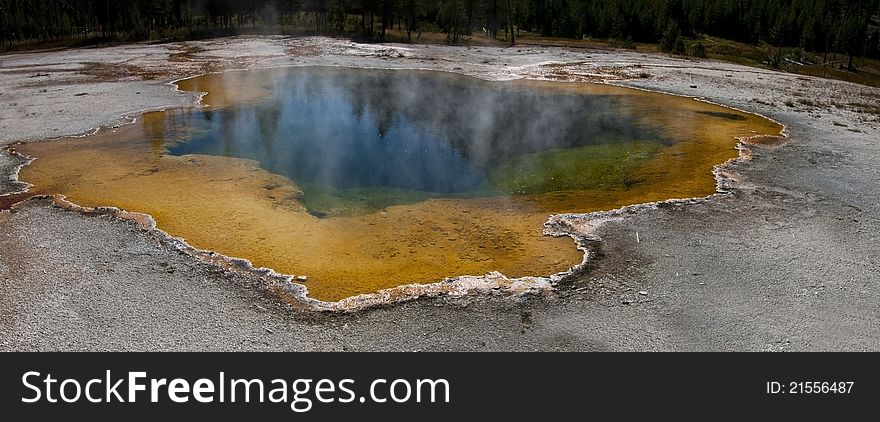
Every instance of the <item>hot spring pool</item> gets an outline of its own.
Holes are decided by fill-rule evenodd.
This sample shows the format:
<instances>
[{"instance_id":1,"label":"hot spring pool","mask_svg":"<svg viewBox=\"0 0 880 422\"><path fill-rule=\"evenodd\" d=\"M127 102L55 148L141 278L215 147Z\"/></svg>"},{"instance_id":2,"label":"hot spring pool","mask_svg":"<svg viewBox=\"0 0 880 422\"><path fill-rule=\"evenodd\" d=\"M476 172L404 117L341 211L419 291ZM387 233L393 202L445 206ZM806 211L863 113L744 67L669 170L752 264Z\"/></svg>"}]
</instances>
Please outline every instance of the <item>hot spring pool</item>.
<instances>
[{"instance_id":1,"label":"hot spring pool","mask_svg":"<svg viewBox=\"0 0 880 422\"><path fill-rule=\"evenodd\" d=\"M403 284L435 282L450 277L498 271L510 277L554 274L581 263L583 256L571 239L542 236L542 224L551 213L587 212L652 201L710 195L715 189L712 167L736 156L737 137L779 134L781 126L764 118L691 99L596 84L526 81L490 82L454 74L424 71L294 68L235 72L203 76L178 82L181 90L206 92L205 107L147 113L134 124L86 137L22 145L18 150L37 159L20 173L36 193L66 195L69 201L86 206L112 206L153 215L159 228L199 248L249 260L282 273L306 275L310 296L329 301Z\"/></svg>"}]
</instances>

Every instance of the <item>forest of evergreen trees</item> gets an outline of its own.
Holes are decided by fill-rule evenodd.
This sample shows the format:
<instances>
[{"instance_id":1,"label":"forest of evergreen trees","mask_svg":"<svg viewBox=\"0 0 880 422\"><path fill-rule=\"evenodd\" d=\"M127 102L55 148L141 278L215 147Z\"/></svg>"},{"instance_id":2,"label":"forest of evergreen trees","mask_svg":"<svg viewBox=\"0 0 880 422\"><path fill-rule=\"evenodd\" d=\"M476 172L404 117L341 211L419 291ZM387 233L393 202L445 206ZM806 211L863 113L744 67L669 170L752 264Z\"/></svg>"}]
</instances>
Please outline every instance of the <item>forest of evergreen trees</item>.
<instances>
[{"instance_id":1,"label":"forest of evergreen trees","mask_svg":"<svg viewBox=\"0 0 880 422\"><path fill-rule=\"evenodd\" d=\"M0 41L7 43L80 39L140 40L209 31L219 34L258 30L265 32L284 32L286 28L305 25L310 32L333 34L353 34L363 39L383 41L387 29L398 28L411 39L423 31L443 31L449 43L457 43L475 32L514 43L516 34L528 33L549 37L619 39L628 42L658 43L662 50L684 52L683 39L707 35L750 43L795 47L818 54L839 53L852 57L880 57L878 20L880 0L144 0L122 1L98 0L0 0Z\"/></svg>"}]
</instances>

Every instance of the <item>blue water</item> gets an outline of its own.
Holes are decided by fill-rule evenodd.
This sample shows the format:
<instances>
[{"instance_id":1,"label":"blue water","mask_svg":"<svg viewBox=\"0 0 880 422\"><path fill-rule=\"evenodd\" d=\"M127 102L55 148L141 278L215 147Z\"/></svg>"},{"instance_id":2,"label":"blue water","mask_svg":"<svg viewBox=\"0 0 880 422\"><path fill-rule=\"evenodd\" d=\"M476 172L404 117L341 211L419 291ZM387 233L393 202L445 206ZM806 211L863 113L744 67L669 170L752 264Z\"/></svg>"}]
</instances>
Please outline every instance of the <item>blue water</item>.
<instances>
[{"instance_id":1,"label":"blue water","mask_svg":"<svg viewBox=\"0 0 880 422\"><path fill-rule=\"evenodd\" d=\"M259 83L272 94L257 102L214 109L203 109L170 113L163 128L167 151L172 155L203 154L254 159L268 171L289 177L303 189L307 207L312 197L335 196L350 201L366 201L374 208L431 197L498 195L487 179L487 173L498 164L515 157L550 150L605 143L650 139L667 142L654 131L642 126L627 111L626 97L572 94L554 90L528 89L515 84L487 82L462 76L424 72L303 68L280 72L266 72Z\"/></svg>"},{"instance_id":2,"label":"blue water","mask_svg":"<svg viewBox=\"0 0 880 422\"><path fill-rule=\"evenodd\" d=\"M203 115L204 132L169 149L173 155L208 154L253 159L259 161L262 167L272 172L284 175L300 183L325 185L340 189L364 187L387 187L441 193L465 192L478 189L485 184L485 177L466 158L462 150L423 130L416 124L406 119L396 119L380 131L380 121L368 110L359 115L352 110L349 99L334 91L324 98L314 100L292 93L279 101L276 109L268 110L263 107L244 109L233 108Z\"/></svg>"}]
</instances>

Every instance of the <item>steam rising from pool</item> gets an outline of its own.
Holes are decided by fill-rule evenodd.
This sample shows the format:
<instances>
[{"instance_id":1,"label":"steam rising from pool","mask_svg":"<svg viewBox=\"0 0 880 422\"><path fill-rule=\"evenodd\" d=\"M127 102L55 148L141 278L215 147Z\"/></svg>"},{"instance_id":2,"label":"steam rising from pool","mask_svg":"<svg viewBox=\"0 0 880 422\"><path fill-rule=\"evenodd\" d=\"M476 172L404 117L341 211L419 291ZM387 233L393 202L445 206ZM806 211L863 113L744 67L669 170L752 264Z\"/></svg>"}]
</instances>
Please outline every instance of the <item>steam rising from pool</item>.
<instances>
[{"instance_id":1,"label":"steam rising from pool","mask_svg":"<svg viewBox=\"0 0 880 422\"><path fill-rule=\"evenodd\" d=\"M167 115L162 138L179 140L167 148L173 155L204 154L253 159L268 171L288 177L304 190L302 200L314 215L324 216L344 211L340 206L357 202L356 210L372 210L439 197L470 197L525 193L509 180L518 176L511 163L527 161L539 152L603 145L623 150L635 143L673 143L658 131L638 122L628 111L631 98L614 95L592 95L536 90L511 85L491 84L461 76L419 72L370 71L364 72L336 69L301 69L291 72L275 73L258 84L270 94L258 102L202 111L176 111ZM531 180L531 194L596 185L598 181L585 177L573 186L562 186L543 180ZM560 163L558 159L530 169L529 178L548 179L556 175L541 169ZM560 171L579 172L578 165ZM589 165L589 155L583 165Z\"/></svg>"}]
</instances>

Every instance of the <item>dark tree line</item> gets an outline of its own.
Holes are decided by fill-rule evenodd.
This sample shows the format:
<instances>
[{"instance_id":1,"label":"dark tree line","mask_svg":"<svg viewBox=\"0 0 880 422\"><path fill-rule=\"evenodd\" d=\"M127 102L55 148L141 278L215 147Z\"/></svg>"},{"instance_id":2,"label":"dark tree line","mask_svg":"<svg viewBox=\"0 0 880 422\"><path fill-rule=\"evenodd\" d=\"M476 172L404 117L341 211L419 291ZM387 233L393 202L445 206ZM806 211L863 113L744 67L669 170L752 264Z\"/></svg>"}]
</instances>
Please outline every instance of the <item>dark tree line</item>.
<instances>
[{"instance_id":1,"label":"dark tree line","mask_svg":"<svg viewBox=\"0 0 880 422\"><path fill-rule=\"evenodd\" d=\"M662 49L682 53L683 39L709 35L743 42L795 47L823 55L842 53L851 57L866 55L880 57L879 0L144 0L122 1L98 0L0 0L0 41L6 43L104 37L132 40L164 37L168 34L207 29L233 33L249 29L268 31L307 23L314 33L356 33L362 38L379 41L386 40L388 30L396 28L410 40L424 31L444 31L450 43L457 43L476 33L513 43L520 32L552 37L615 39L659 44Z\"/></svg>"}]
</instances>

